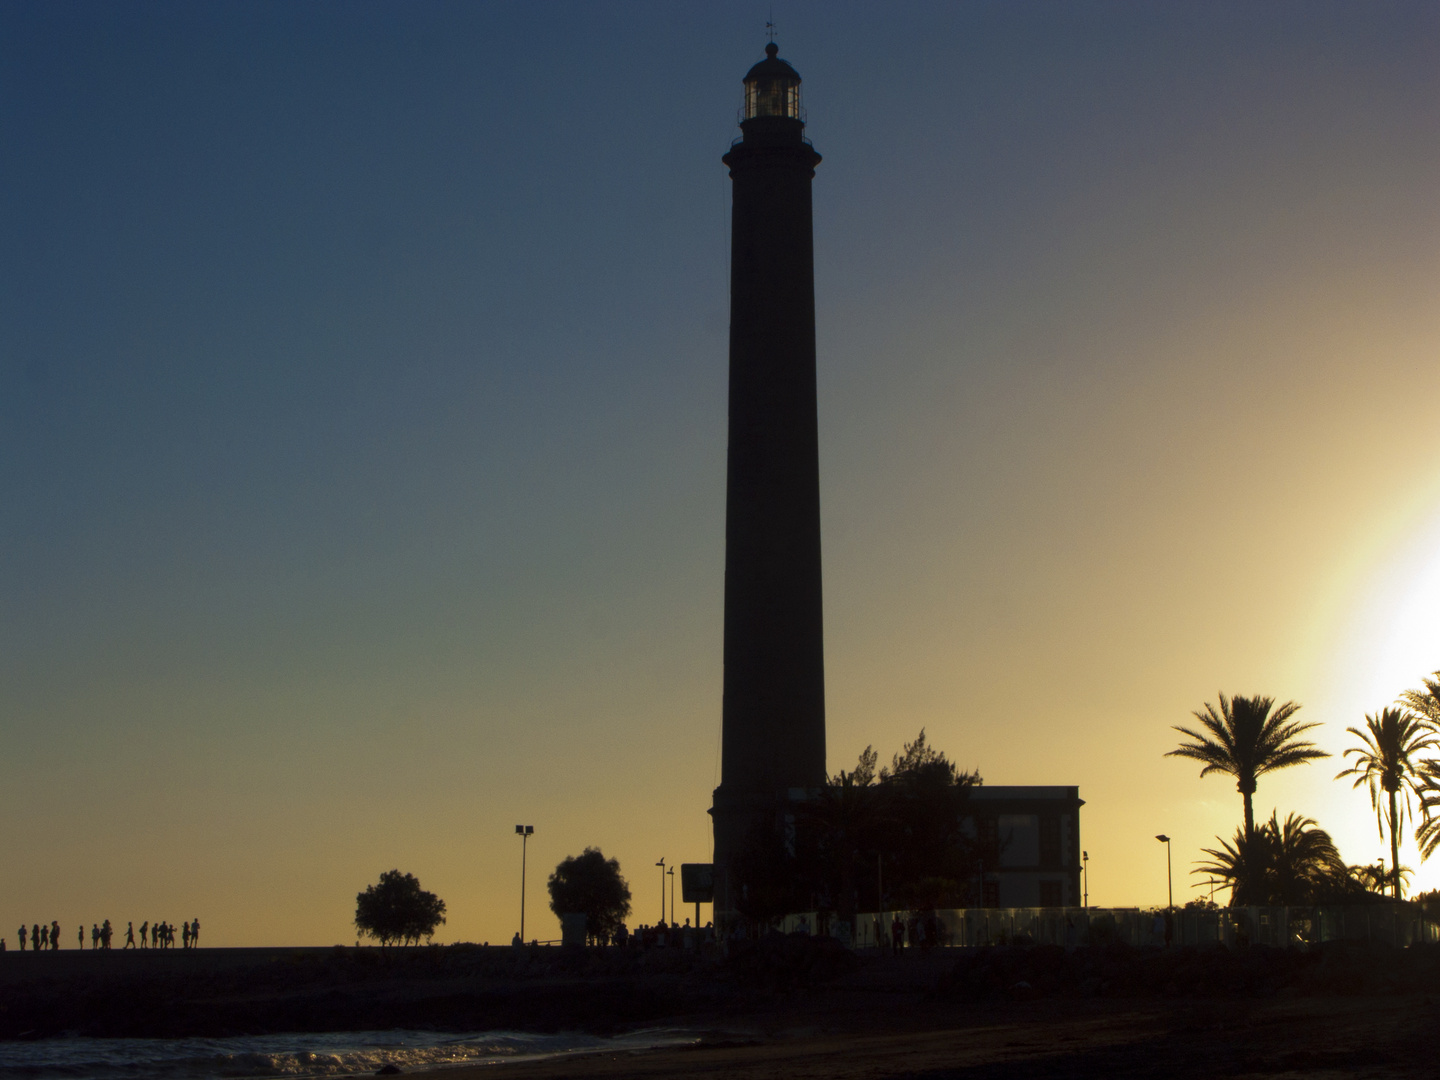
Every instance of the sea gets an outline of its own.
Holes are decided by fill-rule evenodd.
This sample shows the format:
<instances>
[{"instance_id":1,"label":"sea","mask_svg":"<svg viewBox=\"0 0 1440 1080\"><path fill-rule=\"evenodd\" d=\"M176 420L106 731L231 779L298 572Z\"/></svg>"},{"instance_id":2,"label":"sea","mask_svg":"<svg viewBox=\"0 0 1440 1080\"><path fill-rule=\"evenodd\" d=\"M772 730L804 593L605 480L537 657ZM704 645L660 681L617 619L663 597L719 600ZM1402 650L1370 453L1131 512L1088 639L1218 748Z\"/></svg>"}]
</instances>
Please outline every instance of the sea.
<instances>
[{"instance_id":1,"label":"sea","mask_svg":"<svg viewBox=\"0 0 1440 1080\"><path fill-rule=\"evenodd\" d=\"M0 1043L0 1080L59 1080L203 1080L275 1077L368 1077L390 1064L406 1073L464 1065L494 1065L556 1056L680 1046L699 1042L700 1034L692 1029L656 1028L610 1038L571 1033L542 1035L502 1031L447 1033L407 1030L176 1039L113 1039L69 1037Z\"/></svg>"}]
</instances>

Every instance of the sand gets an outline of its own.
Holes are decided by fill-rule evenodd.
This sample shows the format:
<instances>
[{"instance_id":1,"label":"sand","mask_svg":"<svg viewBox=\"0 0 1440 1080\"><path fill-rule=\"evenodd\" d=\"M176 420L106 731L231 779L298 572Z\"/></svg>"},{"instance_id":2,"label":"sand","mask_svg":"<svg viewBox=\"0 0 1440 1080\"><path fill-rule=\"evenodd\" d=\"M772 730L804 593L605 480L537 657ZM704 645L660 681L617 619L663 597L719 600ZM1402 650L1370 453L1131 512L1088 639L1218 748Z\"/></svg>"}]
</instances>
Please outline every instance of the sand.
<instances>
[{"instance_id":1,"label":"sand","mask_svg":"<svg viewBox=\"0 0 1440 1080\"><path fill-rule=\"evenodd\" d=\"M1008 948L936 950L928 955L849 954L831 942L781 938L736 951L726 960L679 950L650 952L447 947L421 949L203 950L154 955L86 953L0 957L0 1040L69 1034L162 1037L415 1028L439 1031L583 1031L605 1036L664 1026L700 1033L694 1045L444 1070L450 1080L603 1077L831 1078L1286 1077L1440 1078L1440 948L1382 949L1337 944L1306 954L1267 949Z\"/></svg>"},{"instance_id":2,"label":"sand","mask_svg":"<svg viewBox=\"0 0 1440 1080\"><path fill-rule=\"evenodd\" d=\"M728 1080L878 1080L882 1078L1102 1078L1295 1077L1435 1078L1440 1075L1440 1050L1434 1043L1440 1009L1423 997L1204 1002L1048 1001L960 1011L882 994L866 1004L851 1002L839 1008L833 998L816 1014L797 1006L767 1021L759 1018L708 1034L697 1046L613 1054L598 1054L446 1071L455 1080L496 1080L497 1068L506 1080L555 1080L580 1077L612 1078L713 1077Z\"/></svg>"}]
</instances>

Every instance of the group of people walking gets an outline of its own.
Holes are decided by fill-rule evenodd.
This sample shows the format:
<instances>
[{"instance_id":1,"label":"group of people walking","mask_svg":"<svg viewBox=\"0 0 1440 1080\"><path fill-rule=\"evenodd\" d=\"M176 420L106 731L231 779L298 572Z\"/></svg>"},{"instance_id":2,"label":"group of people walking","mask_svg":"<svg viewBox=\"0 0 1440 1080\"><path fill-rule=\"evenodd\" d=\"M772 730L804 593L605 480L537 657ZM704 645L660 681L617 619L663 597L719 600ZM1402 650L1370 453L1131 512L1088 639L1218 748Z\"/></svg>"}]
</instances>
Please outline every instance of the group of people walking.
<instances>
[{"instance_id":1,"label":"group of people walking","mask_svg":"<svg viewBox=\"0 0 1440 1080\"><path fill-rule=\"evenodd\" d=\"M175 929L173 925L158 921L151 928L148 923L142 923L139 931L140 939L140 948L154 947L164 949L173 948L175 943ZM187 949L197 947L200 928L200 923L197 917L191 922L183 922L181 930L182 947ZM135 948L133 922L127 926L127 939L126 948ZM151 945L147 945L147 933L152 940Z\"/></svg>"},{"instance_id":2,"label":"group of people walking","mask_svg":"<svg viewBox=\"0 0 1440 1080\"><path fill-rule=\"evenodd\" d=\"M632 934L623 923L615 936L614 943L622 947L640 948L673 947L694 948L697 944L702 945L712 944L716 939L713 924L707 923L704 928L693 928L688 917L682 926L676 922L662 923L652 926L642 924Z\"/></svg>"},{"instance_id":3,"label":"group of people walking","mask_svg":"<svg viewBox=\"0 0 1440 1080\"><path fill-rule=\"evenodd\" d=\"M58 949L60 945L60 928L58 922L53 922L48 926L36 924L28 928L23 924L18 929L18 943L21 951L25 950L28 942L34 951ZM5 949L4 939L0 937L0 952Z\"/></svg>"},{"instance_id":4,"label":"group of people walking","mask_svg":"<svg viewBox=\"0 0 1440 1080\"><path fill-rule=\"evenodd\" d=\"M59 950L61 940L61 930L57 920L48 925L36 924L28 928L23 924L19 927L17 938L20 951L25 951L28 945L34 951ZM138 949L153 948L166 949L175 947L176 927L163 921L157 921L152 925L146 920L139 929ZM115 932L109 919L100 924L92 924L89 934L91 950L111 949ZM197 918L192 921L182 923L180 939L185 949L197 947L201 924ZM124 949L137 948L136 933L133 922L129 922L126 929ZM86 941L86 931L82 923L77 932L78 949L84 950ZM0 937L0 952L7 949L4 937Z\"/></svg>"}]
</instances>

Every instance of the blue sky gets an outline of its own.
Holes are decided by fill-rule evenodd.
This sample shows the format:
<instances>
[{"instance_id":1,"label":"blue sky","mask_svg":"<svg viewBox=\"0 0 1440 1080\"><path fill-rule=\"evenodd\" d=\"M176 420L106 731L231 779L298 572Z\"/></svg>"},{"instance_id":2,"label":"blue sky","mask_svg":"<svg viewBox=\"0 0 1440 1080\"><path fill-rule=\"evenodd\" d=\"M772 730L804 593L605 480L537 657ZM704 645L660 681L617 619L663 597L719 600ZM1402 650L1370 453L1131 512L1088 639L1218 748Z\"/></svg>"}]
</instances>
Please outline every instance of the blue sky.
<instances>
[{"instance_id":1,"label":"blue sky","mask_svg":"<svg viewBox=\"0 0 1440 1080\"><path fill-rule=\"evenodd\" d=\"M654 860L704 861L719 723L728 179L718 159L734 136L741 75L761 54L769 7L738 4L0 4L0 819L9 919L204 918L217 943L348 941L352 895L394 865L450 901L449 939L509 939L514 821L536 824L535 867L598 843L640 883ZM1440 549L1440 445L1426 407L1437 391L1440 18L1430 4L952 4L778 6L780 52L800 70L820 168L814 185L831 770L871 742L887 755L918 730L994 783L1080 783L1100 903L1161 900L1150 835L1175 835L1177 865L1238 821L1238 795L1162 756L1176 724L1220 690L1301 699L1337 753L1347 726L1440 663L1440 623L1418 614ZM1316 815L1356 863L1382 850L1364 799L1329 781L1337 763L1265 784L1256 805Z\"/></svg>"}]
</instances>

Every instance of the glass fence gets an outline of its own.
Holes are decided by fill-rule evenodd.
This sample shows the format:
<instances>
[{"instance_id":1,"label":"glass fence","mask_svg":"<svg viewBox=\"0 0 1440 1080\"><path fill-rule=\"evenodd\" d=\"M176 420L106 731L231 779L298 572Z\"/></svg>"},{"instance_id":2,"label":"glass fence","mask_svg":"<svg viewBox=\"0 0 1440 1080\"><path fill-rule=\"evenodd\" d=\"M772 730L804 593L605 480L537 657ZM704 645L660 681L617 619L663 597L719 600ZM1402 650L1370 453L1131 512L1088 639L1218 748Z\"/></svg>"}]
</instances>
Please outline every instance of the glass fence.
<instances>
[{"instance_id":1,"label":"glass fence","mask_svg":"<svg viewBox=\"0 0 1440 1080\"><path fill-rule=\"evenodd\" d=\"M923 943L916 916L924 916L923 944L956 947L1023 944L1072 946L1120 942L1133 946L1196 945L1222 943L1230 947L1246 944L1305 949L1332 940L1403 947L1419 942L1440 942L1440 924L1426 918L1419 906L1405 901L1357 905L1305 907L1251 907L1173 910L1129 908L988 908L946 909L922 913L903 911L859 914L852 942L849 926L814 912L785 916L780 930L827 934L859 948L891 947L895 924L901 925L905 946Z\"/></svg>"}]
</instances>

